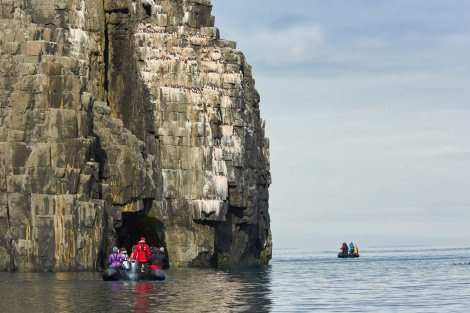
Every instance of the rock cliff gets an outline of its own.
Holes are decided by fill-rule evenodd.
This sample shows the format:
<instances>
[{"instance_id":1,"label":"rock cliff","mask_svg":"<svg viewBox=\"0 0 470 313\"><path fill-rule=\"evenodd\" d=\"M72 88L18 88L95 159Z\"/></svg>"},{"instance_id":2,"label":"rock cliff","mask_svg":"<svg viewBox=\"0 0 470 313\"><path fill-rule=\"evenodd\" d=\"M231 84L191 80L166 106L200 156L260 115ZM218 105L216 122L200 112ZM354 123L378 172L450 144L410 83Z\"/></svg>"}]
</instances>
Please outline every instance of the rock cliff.
<instances>
[{"instance_id":1,"label":"rock cliff","mask_svg":"<svg viewBox=\"0 0 470 313\"><path fill-rule=\"evenodd\" d=\"M115 244L129 248L144 235L149 244L166 247L171 267L265 265L270 261L272 247L268 206L268 188L271 182L269 167L269 147L259 109L260 98L255 88L250 66L234 42L221 39L212 14L210 0L0 0L0 271L45 271L90 270L104 268L110 248Z\"/></svg>"}]
</instances>

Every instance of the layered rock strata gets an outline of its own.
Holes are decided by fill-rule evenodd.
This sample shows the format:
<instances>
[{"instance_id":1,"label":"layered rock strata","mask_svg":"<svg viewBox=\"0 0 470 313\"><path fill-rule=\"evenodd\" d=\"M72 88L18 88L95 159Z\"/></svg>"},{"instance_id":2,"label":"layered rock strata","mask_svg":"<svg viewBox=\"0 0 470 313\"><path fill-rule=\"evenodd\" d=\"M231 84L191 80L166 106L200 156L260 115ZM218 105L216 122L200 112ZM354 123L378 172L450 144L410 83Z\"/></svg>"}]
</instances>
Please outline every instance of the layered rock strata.
<instances>
[{"instance_id":1,"label":"layered rock strata","mask_svg":"<svg viewBox=\"0 0 470 313\"><path fill-rule=\"evenodd\" d=\"M269 147L259 109L259 96L255 88L250 66L233 41L220 39L211 11L210 0L110 0L106 1L90 0L1 0L0 8L0 270L17 271L44 271L89 270L104 268L109 249L115 244L129 248L144 235L150 244L166 247L171 267L252 265L269 263L272 248L268 207L268 188L271 182L269 167Z\"/></svg>"}]
</instances>

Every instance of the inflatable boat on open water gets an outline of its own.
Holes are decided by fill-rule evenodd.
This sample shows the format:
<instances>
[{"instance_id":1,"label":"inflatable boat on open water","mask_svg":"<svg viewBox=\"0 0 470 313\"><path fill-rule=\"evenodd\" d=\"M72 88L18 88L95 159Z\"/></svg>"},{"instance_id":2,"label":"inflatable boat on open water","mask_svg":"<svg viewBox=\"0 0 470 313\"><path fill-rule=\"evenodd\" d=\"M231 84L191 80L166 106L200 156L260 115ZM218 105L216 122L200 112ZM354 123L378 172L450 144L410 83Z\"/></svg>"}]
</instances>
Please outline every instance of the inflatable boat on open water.
<instances>
[{"instance_id":1,"label":"inflatable boat on open water","mask_svg":"<svg viewBox=\"0 0 470 313\"><path fill-rule=\"evenodd\" d=\"M150 269L145 272L137 272L137 265L135 261L131 261L129 270L119 269L113 268L109 268L104 271L102 275L104 281L117 281L122 280L137 281L141 281L145 280L150 281L162 281L166 279L166 274L163 270L159 269Z\"/></svg>"},{"instance_id":2,"label":"inflatable boat on open water","mask_svg":"<svg viewBox=\"0 0 470 313\"><path fill-rule=\"evenodd\" d=\"M342 251L338 253L338 258L357 258L359 257L359 253L346 253Z\"/></svg>"}]
</instances>

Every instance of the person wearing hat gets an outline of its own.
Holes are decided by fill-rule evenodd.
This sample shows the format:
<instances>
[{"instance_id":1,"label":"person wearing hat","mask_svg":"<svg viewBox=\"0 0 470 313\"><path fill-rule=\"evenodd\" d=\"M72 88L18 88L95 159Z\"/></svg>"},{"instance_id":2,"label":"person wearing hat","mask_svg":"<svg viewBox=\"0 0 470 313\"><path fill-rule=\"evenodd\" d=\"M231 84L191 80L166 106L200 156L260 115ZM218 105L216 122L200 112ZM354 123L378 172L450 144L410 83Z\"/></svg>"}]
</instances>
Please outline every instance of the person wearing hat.
<instances>
[{"instance_id":1,"label":"person wearing hat","mask_svg":"<svg viewBox=\"0 0 470 313\"><path fill-rule=\"evenodd\" d=\"M149 259L149 269L161 269L165 266L168 261L168 259L165 254L164 252L164 248L163 247L157 248L159 247L153 247L153 245L150 249L151 253L151 255Z\"/></svg>"},{"instance_id":2,"label":"person wearing hat","mask_svg":"<svg viewBox=\"0 0 470 313\"><path fill-rule=\"evenodd\" d=\"M122 263L122 267L124 270L128 270L130 269L129 258L127 251L125 247L123 247L119 249L120 253L121 254L123 255L125 260Z\"/></svg>"},{"instance_id":3,"label":"person wearing hat","mask_svg":"<svg viewBox=\"0 0 470 313\"><path fill-rule=\"evenodd\" d=\"M122 267L122 263L125 261L125 257L120 253L117 247L118 246L114 246L108 258L108 263L110 264L110 268L118 268L118 269Z\"/></svg>"},{"instance_id":4,"label":"person wearing hat","mask_svg":"<svg viewBox=\"0 0 470 313\"><path fill-rule=\"evenodd\" d=\"M133 253L136 261L137 261L138 265L138 269L142 272L147 272L148 264L148 259L150 255L150 249L147 243L146 242L145 237L141 237L140 241L137 243L134 249Z\"/></svg>"}]
</instances>

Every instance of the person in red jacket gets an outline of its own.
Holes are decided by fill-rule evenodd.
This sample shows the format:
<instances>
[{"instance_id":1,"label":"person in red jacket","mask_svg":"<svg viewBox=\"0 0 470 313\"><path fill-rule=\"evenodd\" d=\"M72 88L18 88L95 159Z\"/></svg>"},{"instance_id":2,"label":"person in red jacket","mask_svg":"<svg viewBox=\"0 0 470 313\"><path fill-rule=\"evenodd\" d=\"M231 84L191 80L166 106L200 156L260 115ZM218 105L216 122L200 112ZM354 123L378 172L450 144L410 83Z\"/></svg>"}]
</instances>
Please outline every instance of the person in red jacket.
<instances>
[{"instance_id":1,"label":"person in red jacket","mask_svg":"<svg viewBox=\"0 0 470 313\"><path fill-rule=\"evenodd\" d=\"M150 249L144 237L141 237L141 239L136 245L133 251L133 255L136 261L137 261L138 269L141 272L147 272L148 266L148 259L150 255Z\"/></svg>"}]
</instances>

